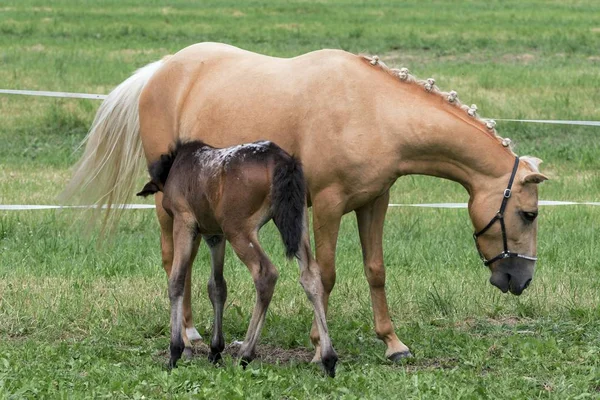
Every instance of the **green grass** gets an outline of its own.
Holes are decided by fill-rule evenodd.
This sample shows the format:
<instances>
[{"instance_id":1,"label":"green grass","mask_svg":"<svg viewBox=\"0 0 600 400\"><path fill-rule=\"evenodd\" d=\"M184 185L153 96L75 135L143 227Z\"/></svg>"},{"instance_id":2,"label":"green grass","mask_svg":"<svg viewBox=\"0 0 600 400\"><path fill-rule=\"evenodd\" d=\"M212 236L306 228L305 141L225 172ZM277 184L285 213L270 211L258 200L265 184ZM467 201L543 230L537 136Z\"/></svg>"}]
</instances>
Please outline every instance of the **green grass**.
<instances>
[{"instance_id":1,"label":"green grass","mask_svg":"<svg viewBox=\"0 0 600 400\"><path fill-rule=\"evenodd\" d=\"M355 218L344 218L338 248L338 280L331 299L329 322L332 338L341 359L336 379L325 378L316 366L303 362L311 353L308 337L312 311L298 282L297 266L284 260L282 248L272 224L265 227L261 239L281 274L260 343L296 357L277 363L256 361L244 372L227 356L223 367L214 368L200 355L171 373L166 372L169 315L165 276L160 266L157 223L151 210L130 211L121 223L113 247L95 248L95 237L85 237L72 227L75 211L0 212L0 398L83 397L141 398L188 397L225 398L600 398L600 209L589 206L542 208L539 221L538 266L532 286L520 297L504 295L487 283L489 272L480 265L471 238L472 229L466 210L389 209L384 246L388 276L387 289L392 317L399 337L413 350L416 358L396 367L383 358L384 346L375 338L367 283L363 276ZM484 116L547 119L598 119L599 90L600 6L595 1L383 2L320 1L171 2L168 7L156 1L6 1L0 5L0 88L106 93L140 66L198 41L222 41L268 54L288 57L328 46L379 55L390 65L407 66L420 77L434 76L441 88L457 90L463 101L477 103ZM98 101L1 96L0 103L0 204L53 204L80 153L75 150L90 124ZM553 178L539 188L542 199L598 201L600 189L600 131L596 128L498 123L499 133L517 142L517 152L544 158L543 171ZM226 268L229 290L224 327L227 342L243 338L249 319L254 291L248 271L228 249ZM396 203L466 201L467 195L458 184L427 177L405 177L394 186L391 201ZM207 296L208 252L203 247L196 263L193 293L196 326L206 338L211 332L212 311Z\"/></svg>"}]
</instances>

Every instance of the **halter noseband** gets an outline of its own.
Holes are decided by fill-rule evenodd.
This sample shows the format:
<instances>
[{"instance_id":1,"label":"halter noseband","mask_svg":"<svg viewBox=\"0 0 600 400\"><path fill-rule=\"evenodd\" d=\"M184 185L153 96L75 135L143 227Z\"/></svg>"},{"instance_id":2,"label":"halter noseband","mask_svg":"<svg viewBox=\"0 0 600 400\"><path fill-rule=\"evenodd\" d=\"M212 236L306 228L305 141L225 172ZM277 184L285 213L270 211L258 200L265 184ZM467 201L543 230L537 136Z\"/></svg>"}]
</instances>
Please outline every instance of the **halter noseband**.
<instances>
[{"instance_id":1,"label":"halter noseband","mask_svg":"<svg viewBox=\"0 0 600 400\"><path fill-rule=\"evenodd\" d=\"M512 187L519 163L519 157L515 157L515 161L508 185L504 192L503 199L499 210L497 213L485 227L479 231L474 233L473 236L479 255L486 267L499 260L507 258L520 258L532 261L536 261L537 257L523 255L509 251L508 247L505 224L504 221L504 212L508 201L512 193ZM503 252L487 261L481 250L478 243L477 238L489 230L496 221L500 221L503 243Z\"/></svg>"}]
</instances>

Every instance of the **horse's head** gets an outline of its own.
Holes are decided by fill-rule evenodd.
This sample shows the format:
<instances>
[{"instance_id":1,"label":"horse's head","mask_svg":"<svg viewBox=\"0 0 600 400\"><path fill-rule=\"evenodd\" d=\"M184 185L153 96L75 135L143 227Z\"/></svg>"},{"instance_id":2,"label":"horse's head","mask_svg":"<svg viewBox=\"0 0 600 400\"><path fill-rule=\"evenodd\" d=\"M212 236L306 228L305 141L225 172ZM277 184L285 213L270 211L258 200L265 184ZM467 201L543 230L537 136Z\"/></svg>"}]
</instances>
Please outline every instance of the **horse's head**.
<instances>
[{"instance_id":1,"label":"horse's head","mask_svg":"<svg viewBox=\"0 0 600 400\"><path fill-rule=\"evenodd\" d=\"M491 270L490 283L506 293L508 291L519 296L529 285L533 277L536 258L537 234L538 196L537 185L548 178L538 172L538 165L542 161L536 158L524 157L516 160L510 178L505 180L504 186L491 185L484 190L474 194L469 203L469 212L475 228L474 236L477 247L484 262Z\"/></svg>"}]
</instances>

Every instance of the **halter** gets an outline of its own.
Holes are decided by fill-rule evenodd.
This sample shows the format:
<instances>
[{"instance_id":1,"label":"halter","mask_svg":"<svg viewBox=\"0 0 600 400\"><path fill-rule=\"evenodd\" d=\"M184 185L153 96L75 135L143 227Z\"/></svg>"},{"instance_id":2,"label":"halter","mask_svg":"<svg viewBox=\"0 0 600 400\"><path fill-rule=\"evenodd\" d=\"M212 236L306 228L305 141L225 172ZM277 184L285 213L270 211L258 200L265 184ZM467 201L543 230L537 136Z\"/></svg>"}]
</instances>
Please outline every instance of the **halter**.
<instances>
[{"instance_id":1,"label":"halter","mask_svg":"<svg viewBox=\"0 0 600 400\"><path fill-rule=\"evenodd\" d=\"M474 239L478 253L486 267L499 260L507 258L520 258L532 261L536 261L538 257L529 256L509 251L508 247L505 224L504 221L504 212L508 201L512 193L512 187L519 163L519 157L515 157L515 161L508 185L504 192L503 199L499 211L483 229L473 234ZM478 243L477 238L489 230L496 221L500 221L503 243L503 252L487 261L481 250Z\"/></svg>"}]
</instances>

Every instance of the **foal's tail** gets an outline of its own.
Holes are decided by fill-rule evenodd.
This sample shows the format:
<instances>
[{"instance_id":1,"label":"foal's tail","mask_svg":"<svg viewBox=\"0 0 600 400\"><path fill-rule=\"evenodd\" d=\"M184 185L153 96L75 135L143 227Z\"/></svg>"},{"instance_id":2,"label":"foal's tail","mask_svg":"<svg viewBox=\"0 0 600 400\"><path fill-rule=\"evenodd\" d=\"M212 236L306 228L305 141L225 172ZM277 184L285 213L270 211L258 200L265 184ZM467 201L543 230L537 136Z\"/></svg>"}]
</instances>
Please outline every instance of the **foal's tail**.
<instances>
[{"instance_id":1,"label":"foal's tail","mask_svg":"<svg viewBox=\"0 0 600 400\"><path fill-rule=\"evenodd\" d=\"M119 204L127 202L133 192L134 186L145 162L139 131L139 99L143 88L157 70L164 64L164 60L152 63L142 68L114 89L101 104L88 134L81 144L86 144L84 153L75 167L72 179L60 197L63 203L72 202L89 205L95 217L99 216L102 207L106 208L102 228L111 228L121 215L124 207Z\"/></svg>"},{"instance_id":2,"label":"foal's tail","mask_svg":"<svg viewBox=\"0 0 600 400\"><path fill-rule=\"evenodd\" d=\"M286 256L290 258L294 257L299 251L303 233L304 225L304 211L306 207L306 187L301 163L294 157L286 154L277 162L273 176L272 191L272 206L273 220L281 234L286 250Z\"/></svg>"}]
</instances>

